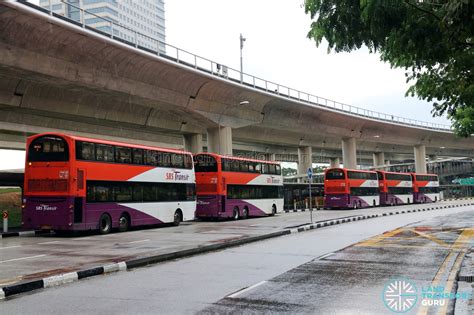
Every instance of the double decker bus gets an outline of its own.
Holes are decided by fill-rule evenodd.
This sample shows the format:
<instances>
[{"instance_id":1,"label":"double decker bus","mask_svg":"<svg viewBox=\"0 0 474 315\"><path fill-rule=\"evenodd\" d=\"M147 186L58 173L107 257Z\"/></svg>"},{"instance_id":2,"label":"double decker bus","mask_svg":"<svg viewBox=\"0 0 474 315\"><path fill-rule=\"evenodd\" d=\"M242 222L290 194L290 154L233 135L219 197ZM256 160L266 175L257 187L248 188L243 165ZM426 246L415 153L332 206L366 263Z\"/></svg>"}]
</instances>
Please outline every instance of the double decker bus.
<instances>
[{"instance_id":1,"label":"double decker bus","mask_svg":"<svg viewBox=\"0 0 474 315\"><path fill-rule=\"evenodd\" d=\"M195 179L191 154L181 151L80 137L62 134L46 133L27 138L27 152L25 172L22 226L28 229L47 229L59 231L73 231L98 230L105 235L114 228L124 231L133 226L152 225L164 223L173 223L177 226L181 221L194 219L194 213L196 204Z\"/></svg>"},{"instance_id":2,"label":"double decker bus","mask_svg":"<svg viewBox=\"0 0 474 315\"><path fill-rule=\"evenodd\" d=\"M379 182L380 200L380 205L389 205L408 204L413 202L413 187L412 178L409 173L401 173L381 171L377 171L378 178Z\"/></svg>"},{"instance_id":3,"label":"double decker bus","mask_svg":"<svg viewBox=\"0 0 474 315\"><path fill-rule=\"evenodd\" d=\"M324 198L324 207L329 209L338 208L361 208L373 206L377 206L380 204L378 180L377 172L373 171L354 170L341 168L330 168L325 171L324 184L325 197Z\"/></svg>"},{"instance_id":4,"label":"double decker bus","mask_svg":"<svg viewBox=\"0 0 474 315\"><path fill-rule=\"evenodd\" d=\"M440 199L440 195L439 180L437 174L425 174L411 173L413 184L413 199L415 203L421 203L436 202Z\"/></svg>"},{"instance_id":5,"label":"double decker bus","mask_svg":"<svg viewBox=\"0 0 474 315\"><path fill-rule=\"evenodd\" d=\"M283 178L281 174L281 167L279 163L275 162L240 158L208 153L202 153L194 155L197 189L197 199L196 218L230 218L237 219L252 216L261 216L274 215L283 209Z\"/></svg>"}]
</instances>

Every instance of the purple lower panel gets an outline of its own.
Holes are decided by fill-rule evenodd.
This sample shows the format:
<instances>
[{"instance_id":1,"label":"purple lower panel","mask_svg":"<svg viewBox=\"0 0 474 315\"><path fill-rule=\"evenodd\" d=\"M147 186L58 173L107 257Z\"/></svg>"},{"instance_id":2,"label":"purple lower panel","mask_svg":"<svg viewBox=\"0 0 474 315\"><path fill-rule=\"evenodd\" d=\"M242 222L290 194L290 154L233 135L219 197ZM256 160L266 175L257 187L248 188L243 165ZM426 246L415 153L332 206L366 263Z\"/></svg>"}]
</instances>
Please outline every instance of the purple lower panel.
<instances>
[{"instance_id":1,"label":"purple lower panel","mask_svg":"<svg viewBox=\"0 0 474 315\"><path fill-rule=\"evenodd\" d=\"M233 210L238 207L239 212L239 216L243 216L243 211L246 207L248 210L248 215L254 217L268 216L268 214L264 212L265 211L261 209L250 203L243 200L235 199L227 199L226 206L226 212L230 218L231 217L233 216Z\"/></svg>"},{"instance_id":2,"label":"purple lower panel","mask_svg":"<svg viewBox=\"0 0 474 315\"><path fill-rule=\"evenodd\" d=\"M406 204L406 202L395 195L387 193L380 193L380 205L384 206L385 205L395 205ZM411 196L409 200L413 200Z\"/></svg>"},{"instance_id":3,"label":"purple lower panel","mask_svg":"<svg viewBox=\"0 0 474 315\"><path fill-rule=\"evenodd\" d=\"M221 207L221 203L224 196L216 195L205 195L199 196L198 194L197 199L196 211L195 216L199 218L217 218L221 217L221 212L219 211Z\"/></svg>"},{"instance_id":4,"label":"purple lower panel","mask_svg":"<svg viewBox=\"0 0 474 315\"><path fill-rule=\"evenodd\" d=\"M439 199L434 200L430 196L423 193L416 193L416 191L413 195L414 202L417 203L429 203L438 201Z\"/></svg>"},{"instance_id":5,"label":"purple lower panel","mask_svg":"<svg viewBox=\"0 0 474 315\"><path fill-rule=\"evenodd\" d=\"M73 230L73 211L70 206L74 204L74 197L62 197L58 198L46 197L29 197L25 196L25 208L23 209L22 216L23 228L29 230L49 229L64 230Z\"/></svg>"},{"instance_id":6,"label":"purple lower panel","mask_svg":"<svg viewBox=\"0 0 474 315\"><path fill-rule=\"evenodd\" d=\"M233 199L226 199L225 196L215 195L207 195L203 196L197 196L197 202L196 217L201 218L233 218L233 211L236 206L239 210L239 215L242 216L244 208L247 207L249 216L266 216L267 214L261 209L257 207L250 203L243 200ZM220 210L224 209L224 211Z\"/></svg>"},{"instance_id":7,"label":"purple lower panel","mask_svg":"<svg viewBox=\"0 0 474 315\"><path fill-rule=\"evenodd\" d=\"M332 209L335 208L364 208L373 206L369 204L364 200L356 196L352 196L345 194L329 194L325 195L324 202L324 207Z\"/></svg>"},{"instance_id":8,"label":"purple lower panel","mask_svg":"<svg viewBox=\"0 0 474 315\"><path fill-rule=\"evenodd\" d=\"M324 207L327 208L345 208L350 207L349 202L349 195L345 194L326 194L324 198Z\"/></svg>"},{"instance_id":9,"label":"purple lower panel","mask_svg":"<svg viewBox=\"0 0 474 315\"><path fill-rule=\"evenodd\" d=\"M147 214L127 206L114 203L92 203L90 204L86 204L84 214L84 223L77 223L73 226L75 230L94 230L99 228L99 224L100 216L105 213L109 214L112 220L112 228L119 228L119 218L124 213L128 213L130 216L131 226L136 226L153 225L162 224L165 223Z\"/></svg>"},{"instance_id":10,"label":"purple lower panel","mask_svg":"<svg viewBox=\"0 0 474 315\"><path fill-rule=\"evenodd\" d=\"M26 203L22 219L24 229L47 229L67 231L98 230L99 226L99 220L101 215L105 213L109 214L112 220L112 226L116 229L119 225L119 217L125 212L129 214L131 221L131 226L154 225L163 223L163 222L147 214L132 208L114 203L103 203L89 204L83 203L83 207L82 216L77 216L74 223L74 197L60 198L38 197L31 198L25 197Z\"/></svg>"}]
</instances>

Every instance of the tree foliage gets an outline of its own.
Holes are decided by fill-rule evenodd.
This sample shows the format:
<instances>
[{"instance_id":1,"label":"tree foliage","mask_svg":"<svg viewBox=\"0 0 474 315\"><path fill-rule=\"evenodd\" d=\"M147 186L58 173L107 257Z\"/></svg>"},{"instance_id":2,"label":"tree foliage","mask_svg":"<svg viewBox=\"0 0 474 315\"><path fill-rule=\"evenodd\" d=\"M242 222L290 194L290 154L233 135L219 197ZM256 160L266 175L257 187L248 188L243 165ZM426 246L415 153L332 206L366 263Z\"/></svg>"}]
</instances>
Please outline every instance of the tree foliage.
<instances>
[{"instance_id":1,"label":"tree foliage","mask_svg":"<svg viewBox=\"0 0 474 315\"><path fill-rule=\"evenodd\" d=\"M473 47L474 13L472 0L305 0L305 10L313 20L308 36L319 45L324 38L329 44L329 51L347 52L367 46L371 52L380 52L382 61L389 62L392 67L405 69L407 81L411 83L406 95L416 96L433 103L432 116L441 116L445 114L452 122L452 127L458 135L467 137L474 133L474 93L472 69L474 69Z\"/></svg>"}]
</instances>

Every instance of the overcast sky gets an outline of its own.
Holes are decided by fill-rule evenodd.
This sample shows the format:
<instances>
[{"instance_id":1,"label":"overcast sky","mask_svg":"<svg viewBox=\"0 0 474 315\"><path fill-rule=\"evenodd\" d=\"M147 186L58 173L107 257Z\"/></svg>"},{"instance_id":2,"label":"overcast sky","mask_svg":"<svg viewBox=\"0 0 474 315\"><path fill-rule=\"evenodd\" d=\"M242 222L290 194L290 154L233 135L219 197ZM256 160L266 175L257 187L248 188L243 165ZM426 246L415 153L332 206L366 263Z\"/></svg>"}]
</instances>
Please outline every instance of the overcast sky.
<instances>
[{"instance_id":1,"label":"overcast sky","mask_svg":"<svg viewBox=\"0 0 474 315\"><path fill-rule=\"evenodd\" d=\"M167 0L165 4L166 30L166 41L172 45L236 69L240 68L239 34L242 33L246 39L243 51L244 72L271 81L319 96L368 109L419 120L448 124L447 118L433 118L430 113L432 105L419 99L404 97L405 92L408 86L405 82L404 70L391 69L389 65L381 62L377 54L369 54L367 48L349 53L327 53L327 46L323 45L317 48L314 43L306 37L311 23L310 17L305 14L301 1L275 0ZM8 153L0 150L0 168L23 167L22 153Z\"/></svg>"}]
</instances>

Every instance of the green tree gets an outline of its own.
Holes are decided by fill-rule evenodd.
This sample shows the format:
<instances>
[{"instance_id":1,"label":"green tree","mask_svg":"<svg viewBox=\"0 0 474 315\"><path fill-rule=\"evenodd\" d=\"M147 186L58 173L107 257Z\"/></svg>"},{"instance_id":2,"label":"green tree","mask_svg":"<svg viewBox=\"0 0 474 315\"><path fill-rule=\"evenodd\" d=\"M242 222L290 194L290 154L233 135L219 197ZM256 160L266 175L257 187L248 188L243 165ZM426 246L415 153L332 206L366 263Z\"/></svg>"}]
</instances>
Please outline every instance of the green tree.
<instances>
[{"instance_id":1,"label":"green tree","mask_svg":"<svg viewBox=\"0 0 474 315\"><path fill-rule=\"evenodd\" d=\"M382 61L389 62L393 68L405 68L407 82L411 83L406 95L416 96L433 103L432 116L441 116L445 114L452 122L452 127L458 135L467 137L474 133L474 92L472 71L474 67L472 30L474 30L473 7L473 0L320 0L305 0L305 11L313 20L308 36L319 45L324 37L329 44L328 51L347 52L367 46L371 52L380 52Z\"/></svg>"}]
</instances>

